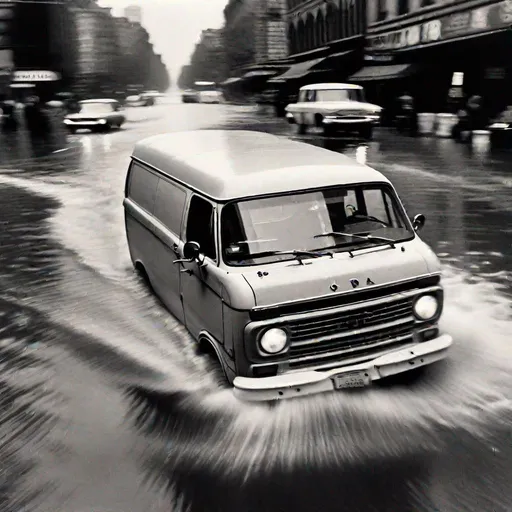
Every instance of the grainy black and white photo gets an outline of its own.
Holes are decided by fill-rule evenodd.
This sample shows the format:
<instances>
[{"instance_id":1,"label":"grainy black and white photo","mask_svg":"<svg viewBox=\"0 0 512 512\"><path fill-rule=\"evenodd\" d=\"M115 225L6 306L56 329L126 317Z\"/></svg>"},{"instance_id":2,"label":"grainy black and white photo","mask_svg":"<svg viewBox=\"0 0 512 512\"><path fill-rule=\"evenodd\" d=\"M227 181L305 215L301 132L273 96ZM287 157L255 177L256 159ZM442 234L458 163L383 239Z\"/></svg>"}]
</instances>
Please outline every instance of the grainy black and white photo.
<instances>
[{"instance_id":1,"label":"grainy black and white photo","mask_svg":"<svg viewBox=\"0 0 512 512\"><path fill-rule=\"evenodd\" d=\"M512 512L512 0L0 0L0 512Z\"/></svg>"}]
</instances>

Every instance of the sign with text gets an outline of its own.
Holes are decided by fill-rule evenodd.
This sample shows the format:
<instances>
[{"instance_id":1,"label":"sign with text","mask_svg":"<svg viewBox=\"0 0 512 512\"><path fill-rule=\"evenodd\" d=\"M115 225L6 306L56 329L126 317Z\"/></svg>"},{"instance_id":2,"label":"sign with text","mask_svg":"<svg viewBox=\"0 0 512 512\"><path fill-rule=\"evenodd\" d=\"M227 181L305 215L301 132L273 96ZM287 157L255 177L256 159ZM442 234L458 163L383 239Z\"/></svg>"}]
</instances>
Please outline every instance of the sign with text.
<instances>
[{"instance_id":1,"label":"sign with text","mask_svg":"<svg viewBox=\"0 0 512 512\"><path fill-rule=\"evenodd\" d=\"M15 71L13 75L13 82L42 82L55 81L60 80L60 75L52 71L38 70L33 71Z\"/></svg>"},{"instance_id":2,"label":"sign with text","mask_svg":"<svg viewBox=\"0 0 512 512\"><path fill-rule=\"evenodd\" d=\"M368 38L367 51L395 50L417 46L434 42L496 29L505 28L512 25L512 0L506 0L494 4L462 12L449 15L423 23Z\"/></svg>"}]
</instances>

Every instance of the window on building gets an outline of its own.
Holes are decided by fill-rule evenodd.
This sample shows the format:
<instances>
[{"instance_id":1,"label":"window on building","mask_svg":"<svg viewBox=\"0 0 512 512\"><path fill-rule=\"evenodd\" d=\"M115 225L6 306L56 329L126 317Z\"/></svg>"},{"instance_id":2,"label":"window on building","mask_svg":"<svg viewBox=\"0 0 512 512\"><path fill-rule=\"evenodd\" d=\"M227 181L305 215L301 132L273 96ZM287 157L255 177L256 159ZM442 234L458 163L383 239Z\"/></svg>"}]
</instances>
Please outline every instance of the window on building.
<instances>
[{"instance_id":1,"label":"window on building","mask_svg":"<svg viewBox=\"0 0 512 512\"><path fill-rule=\"evenodd\" d=\"M435 0L421 0L421 7L425 7L430 6L435 4Z\"/></svg>"},{"instance_id":2,"label":"window on building","mask_svg":"<svg viewBox=\"0 0 512 512\"><path fill-rule=\"evenodd\" d=\"M186 241L193 241L199 243L203 254L213 260L216 260L216 252L214 228L214 209L211 203L195 195L190 202L186 232Z\"/></svg>"},{"instance_id":3,"label":"window on building","mask_svg":"<svg viewBox=\"0 0 512 512\"><path fill-rule=\"evenodd\" d=\"M409 4L409 0L398 0L398 15L401 15L409 13L410 8Z\"/></svg>"},{"instance_id":4,"label":"window on building","mask_svg":"<svg viewBox=\"0 0 512 512\"><path fill-rule=\"evenodd\" d=\"M159 177L140 165L134 162L131 167L130 171L129 190L128 196L138 205L151 214L153 211L158 183Z\"/></svg>"},{"instance_id":5,"label":"window on building","mask_svg":"<svg viewBox=\"0 0 512 512\"><path fill-rule=\"evenodd\" d=\"M163 179L160 179L157 190L154 212L155 217L167 227L174 234L179 235L181 231L181 226L186 197L185 191L174 184Z\"/></svg>"}]
</instances>

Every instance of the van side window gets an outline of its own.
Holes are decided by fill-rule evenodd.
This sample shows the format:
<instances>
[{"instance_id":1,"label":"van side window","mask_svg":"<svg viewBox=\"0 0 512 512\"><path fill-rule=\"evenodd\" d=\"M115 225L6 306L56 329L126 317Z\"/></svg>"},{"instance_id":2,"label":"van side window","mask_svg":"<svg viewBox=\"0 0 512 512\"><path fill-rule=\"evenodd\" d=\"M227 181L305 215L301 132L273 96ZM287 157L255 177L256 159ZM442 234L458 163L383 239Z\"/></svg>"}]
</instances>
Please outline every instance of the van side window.
<instances>
[{"instance_id":1,"label":"van side window","mask_svg":"<svg viewBox=\"0 0 512 512\"><path fill-rule=\"evenodd\" d=\"M194 241L200 244L201 252L213 260L216 260L216 254L214 230L214 210L212 204L198 196L194 196L191 200L189 209L186 233L186 241Z\"/></svg>"},{"instance_id":2,"label":"van side window","mask_svg":"<svg viewBox=\"0 0 512 512\"><path fill-rule=\"evenodd\" d=\"M161 179L158 185L154 210L155 217L167 227L171 231L178 236L181 232L181 226L184 208L186 200L186 192L171 182Z\"/></svg>"},{"instance_id":3,"label":"van side window","mask_svg":"<svg viewBox=\"0 0 512 512\"><path fill-rule=\"evenodd\" d=\"M130 199L131 199L141 207L150 213L154 212L153 211L159 178L148 170L133 161L130 172L130 179L128 195Z\"/></svg>"}]
</instances>

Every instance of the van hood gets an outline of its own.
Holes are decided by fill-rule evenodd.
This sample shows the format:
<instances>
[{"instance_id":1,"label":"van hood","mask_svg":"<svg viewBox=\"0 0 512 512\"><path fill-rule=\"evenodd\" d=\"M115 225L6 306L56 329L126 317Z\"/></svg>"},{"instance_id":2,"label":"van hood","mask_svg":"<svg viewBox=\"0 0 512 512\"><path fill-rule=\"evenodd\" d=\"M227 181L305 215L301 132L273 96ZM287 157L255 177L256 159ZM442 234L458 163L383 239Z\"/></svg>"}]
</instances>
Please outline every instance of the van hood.
<instances>
[{"instance_id":1,"label":"van hood","mask_svg":"<svg viewBox=\"0 0 512 512\"><path fill-rule=\"evenodd\" d=\"M321 296L353 290L352 282L355 278L359 283L358 288L389 283L418 277L439 270L433 259L427 256L429 263L419 250L421 246L414 247L415 243L407 243L403 253L401 246L397 244L395 249L385 247L363 253L357 251L351 259L348 253L336 253L334 258L308 259L303 260L304 266L295 260L266 267L260 267L256 270L243 274L254 293L256 306L267 306L292 301L311 299ZM334 292L330 287L334 285L338 288ZM263 272L268 272L268 275L262 275Z\"/></svg>"}]
</instances>

